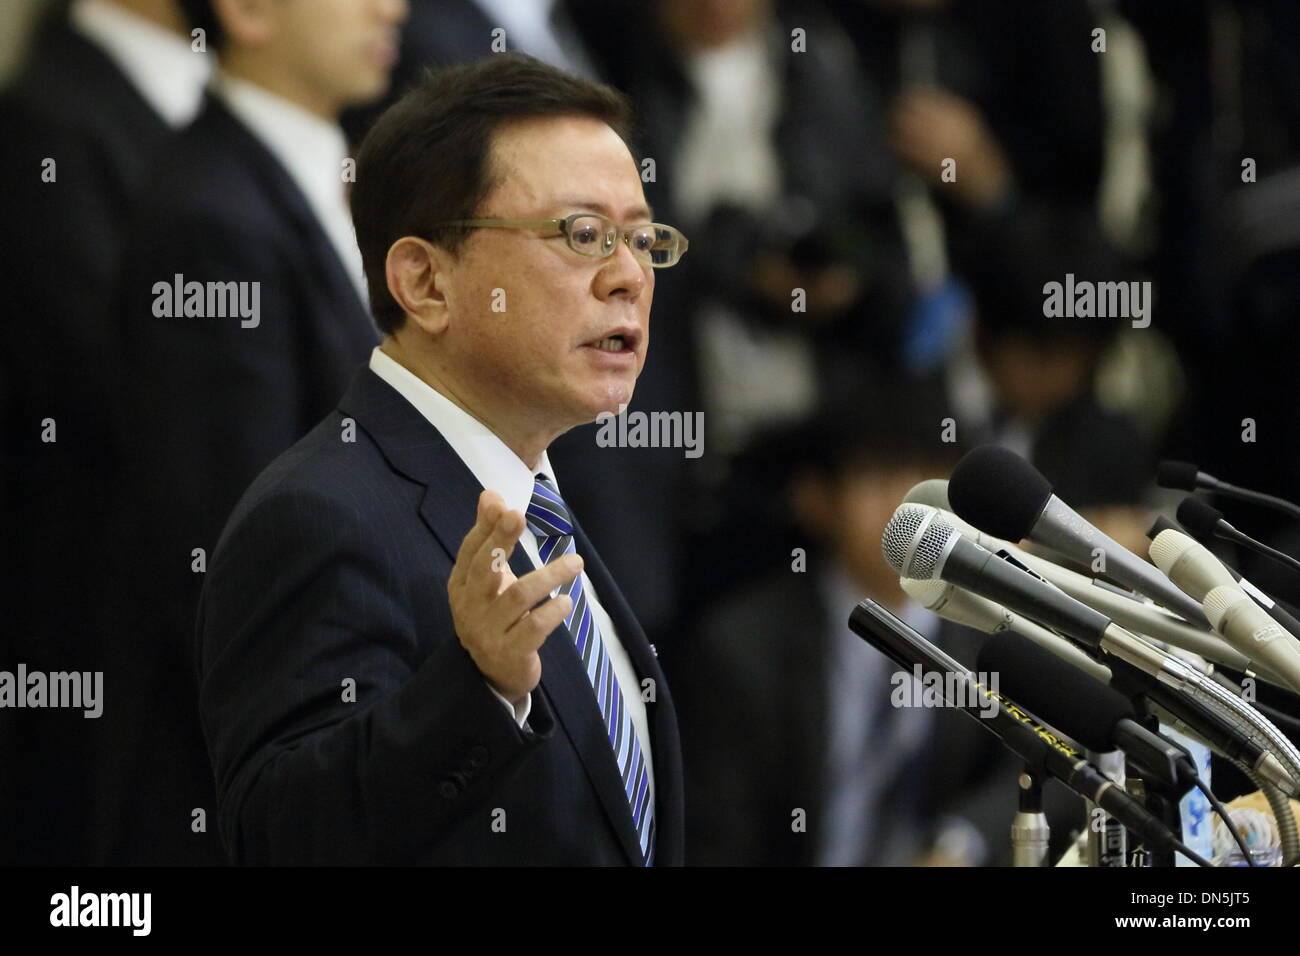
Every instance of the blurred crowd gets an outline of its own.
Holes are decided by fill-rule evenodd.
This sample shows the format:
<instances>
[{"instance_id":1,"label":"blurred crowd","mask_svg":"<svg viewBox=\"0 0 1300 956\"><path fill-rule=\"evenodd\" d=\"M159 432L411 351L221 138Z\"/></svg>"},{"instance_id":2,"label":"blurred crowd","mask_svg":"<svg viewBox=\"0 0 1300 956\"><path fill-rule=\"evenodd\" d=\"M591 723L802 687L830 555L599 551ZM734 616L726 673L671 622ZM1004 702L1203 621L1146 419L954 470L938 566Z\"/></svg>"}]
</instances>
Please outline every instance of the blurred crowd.
<instances>
[{"instance_id":1,"label":"blurred crowd","mask_svg":"<svg viewBox=\"0 0 1300 956\"><path fill-rule=\"evenodd\" d=\"M704 412L704 450L598 447L595 425L565 434L550 451L568 500L656 645L678 707L687 767L688 859L699 864L1004 863L1017 766L958 714L889 706L894 667L847 630L848 610L868 594L972 666L974 636L911 605L879 553L882 526L914 482L944 475L965 448L995 440L1033 460L1066 501L1138 551L1158 498L1154 462L1178 456L1236 483L1286 495L1300 478L1300 404L1287 394L1289 320L1300 317L1300 61L1292 55L1300 8L1287 0L615 0L48 0L0 97L0 271L6 307L0 365L4 666L105 671L106 717L6 714L0 736L3 859L28 862L220 864L211 773L197 719L192 633L204 565L237 498L262 468L330 411L377 341L347 207L349 157L375 117L431 68L515 49L625 91L638 111L634 154L656 219L681 228L691 245L680 266L656 275L652 346L630 410ZM180 279L259 283L260 321L168 318L160 303ZM1145 317L1045 314L1045 283L1149 283ZM1076 809L1061 800L1060 837Z\"/></svg>"}]
</instances>

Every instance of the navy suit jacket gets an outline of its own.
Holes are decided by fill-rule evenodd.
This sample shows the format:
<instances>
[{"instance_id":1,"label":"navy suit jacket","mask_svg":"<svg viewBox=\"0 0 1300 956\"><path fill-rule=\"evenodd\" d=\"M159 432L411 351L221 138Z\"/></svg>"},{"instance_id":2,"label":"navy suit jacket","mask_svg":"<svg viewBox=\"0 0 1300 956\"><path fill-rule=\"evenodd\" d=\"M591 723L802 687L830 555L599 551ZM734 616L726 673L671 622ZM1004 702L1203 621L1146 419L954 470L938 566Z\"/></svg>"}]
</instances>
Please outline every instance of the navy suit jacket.
<instances>
[{"instance_id":1,"label":"navy suit jacket","mask_svg":"<svg viewBox=\"0 0 1300 956\"><path fill-rule=\"evenodd\" d=\"M239 502L219 542L204 583L198 626L201 718L217 781L220 829L234 861L255 864L635 864L642 861L632 817L600 712L573 641L563 624L540 647L543 672L524 730L491 691L455 633L445 586L462 540L474 523L481 486L442 436L411 404L369 369L363 369L331 415L264 471ZM655 698L647 703L656 791L656 865L678 865L683 861L682 771L675 711L652 647L586 535L576 527L576 547L642 681L651 680ZM527 554L517 545L510 562L517 576L533 569Z\"/></svg>"}]
</instances>

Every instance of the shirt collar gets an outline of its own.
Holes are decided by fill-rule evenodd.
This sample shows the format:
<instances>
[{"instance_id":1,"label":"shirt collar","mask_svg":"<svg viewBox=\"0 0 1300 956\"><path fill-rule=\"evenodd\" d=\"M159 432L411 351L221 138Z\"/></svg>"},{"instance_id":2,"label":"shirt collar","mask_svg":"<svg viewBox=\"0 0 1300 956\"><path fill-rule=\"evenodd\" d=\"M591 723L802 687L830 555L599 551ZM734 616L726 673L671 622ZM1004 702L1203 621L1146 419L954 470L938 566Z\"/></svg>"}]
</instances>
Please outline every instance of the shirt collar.
<instances>
[{"instance_id":1,"label":"shirt collar","mask_svg":"<svg viewBox=\"0 0 1300 956\"><path fill-rule=\"evenodd\" d=\"M489 428L375 346L371 353L369 368L401 394L436 428L485 489L495 490L501 494L507 507L525 514L531 501L536 474L546 474L558 486L556 476L545 450L534 472Z\"/></svg>"},{"instance_id":2,"label":"shirt collar","mask_svg":"<svg viewBox=\"0 0 1300 956\"><path fill-rule=\"evenodd\" d=\"M181 128L194 119L200 107L204 89L212 72L212 56L193 51L188 41L151 21L105 0L76 0L69 12L69 22L75 30L102 50L124 74L150 106L173 128Z\"/></svg>"},{"instance_id":3,"label":"shirt collar","mask_svg":"<svg viewBox=\"0 0 1300 956\"><path fill-rule=\"evenodd\" d=\"M218 69L213 84L214 91L237 118L242 121L273 154L316 209L343 204L343 161L347 156L347 139L338 124L321 118L284 98L246 80Z\"/></svg>"}]
</instances>

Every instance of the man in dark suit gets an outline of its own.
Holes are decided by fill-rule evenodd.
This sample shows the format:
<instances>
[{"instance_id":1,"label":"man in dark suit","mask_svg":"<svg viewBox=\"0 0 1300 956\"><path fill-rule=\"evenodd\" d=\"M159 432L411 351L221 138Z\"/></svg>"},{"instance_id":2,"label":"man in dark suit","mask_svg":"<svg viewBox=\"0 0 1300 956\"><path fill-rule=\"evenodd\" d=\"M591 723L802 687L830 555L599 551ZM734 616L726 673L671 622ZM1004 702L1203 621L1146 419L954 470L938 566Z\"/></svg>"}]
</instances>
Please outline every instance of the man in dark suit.
<instances>
[{"instance_id":1,"label":"man in dark suit","mask_svg":"<svg viewBox=\"0 0 1300 956\"><path fill-rule=\"evenodd\" d=\"M113 646L113 671L105 676L119 688L113 719L122 726L116 803L121 823L111 858L121 862L206 862L220 846L214 831L203 827L216 799L196 712L191 643L202 573L224 522L247 483L327 412L377 338L365 305L365 282L346 203L352 163L337 118L344 107L379 97L386 88L405 0L257 3L184 1L183 6L208 54L219 62L203 112L175 142L152 173L150 194L134 213L122 275L122 336L130 377L122 432L133 526L121 536L131 547L135 617Z\"/></svg>"},{"instance_id":2,"label":"man in dark suit","mask_svg":"<svg viewBox=\"0 0 1300 956\"><path fill-rule=\"evenodd\" d=\"M0 475L0 594L10 667L21 661L34 670L102 671L108 664L104 636L121 614L113 568L88 557L111 553L116 546L110 522L118 505L118 457L113 427L122 374L112 302L119 270L129 209L148 184L148 168L165 143L198 112L211 61L192 52L175 0L55 0L44 13L18 75L0 97L0 177L4 182L4 230L0 232L0 284L6 292L8 320L0 333L0 418L3 441ZM88 721L78 713L22 711L1 722L0 763L12 769L0 785L0 817L15 822L0 838L0 860L65 864L104 863L98 838L106 821L93 780L97 763L109 761L105 734L116 708Z\"/></svg>"},{"instance_id":3,"label":"man in dark suit","mask_svg":"<svg viewBox=\"0 0 1300 956\"><path fill-rule=\"evenodd\" d=\"M683 860L682 786L676 714L654 650L567 504L545 451L558 434L627 403L645 359L655 267L675 264L686 244L672 227L652 227L635 162L625 143L629 107L619 94L515 53L439 72L383 115L361 146L352 208L376 321L386 335L333 413L261 475L234 509L206 577L199 617L200 710L217 780L221 831L234 860L247 863L678 864Z\"/></svg>"}]
</instances>

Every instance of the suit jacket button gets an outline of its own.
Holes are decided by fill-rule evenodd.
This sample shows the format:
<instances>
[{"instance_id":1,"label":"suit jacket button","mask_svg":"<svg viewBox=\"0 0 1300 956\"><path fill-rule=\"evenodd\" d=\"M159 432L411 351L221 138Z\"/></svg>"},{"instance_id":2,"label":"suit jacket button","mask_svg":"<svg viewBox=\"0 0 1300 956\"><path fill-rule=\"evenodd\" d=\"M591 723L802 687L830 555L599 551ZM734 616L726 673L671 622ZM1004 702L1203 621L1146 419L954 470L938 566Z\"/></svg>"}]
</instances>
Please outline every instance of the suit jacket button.
<instances>
[{"instance_id":1,"label":"suit jacket button","mask_svg":"<svg viewBox=\"0 0 1300 956\"><path fill-rule=\"evenodd\" d=\"M475 745L469 752L467 757L466 764L469 768L477 770L485 766L488 760L489 752L487 748L481 745Z\"/></svg>"},{"instance_id":2,"label":"suit jacket button","mask_svg":"<svg viewBox=\"0 0 1300 956\"><path fill-rule=\"evenodd\" d=\"M439 794L445 799L450 800L456 798L460 792L460 786L455 782L451 780L443 780L439 786Z\"/></svg>"}]
</instances>

